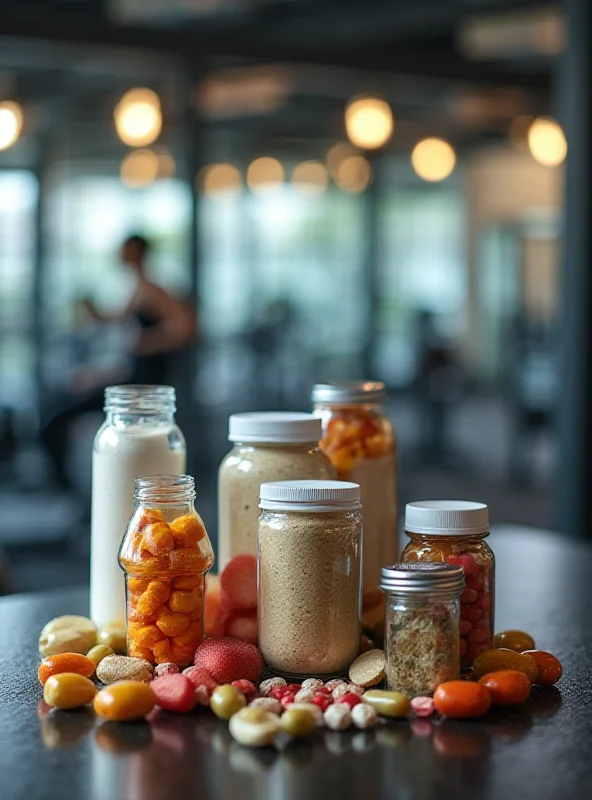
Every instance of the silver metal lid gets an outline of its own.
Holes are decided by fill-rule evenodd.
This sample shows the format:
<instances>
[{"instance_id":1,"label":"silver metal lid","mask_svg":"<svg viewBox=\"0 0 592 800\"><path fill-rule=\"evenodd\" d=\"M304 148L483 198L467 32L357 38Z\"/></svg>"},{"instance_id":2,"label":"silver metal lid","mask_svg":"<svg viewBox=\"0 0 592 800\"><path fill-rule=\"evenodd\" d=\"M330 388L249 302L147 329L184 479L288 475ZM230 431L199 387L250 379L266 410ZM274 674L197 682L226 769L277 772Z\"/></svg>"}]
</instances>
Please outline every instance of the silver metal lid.
<instances>
[{"instance_id":1,"label":"silver metal lid","mask_svg":"<svg viewBox=\"0 0 592 800\"><path fill-rule=\"evenodd\" d=\"M434 592L446 594L453 594L460 593L465 585L464 571L462 567L440 563L420 563L414 562L382 567L380 588L389 593L411 593Z\"/></svg>"},{"instance_id":2,"label":"silver metal lid","mask_svg":"<svg viewBox=\"0 0 592 800\"><path fill-rule=\"evenodd\" d=\"M357 382L332 382L314 385L312 392L312 403L346 404L369 403L381 402L385 396L385 384L381 382L361 381Z\"/></svg>"}]
</instances>

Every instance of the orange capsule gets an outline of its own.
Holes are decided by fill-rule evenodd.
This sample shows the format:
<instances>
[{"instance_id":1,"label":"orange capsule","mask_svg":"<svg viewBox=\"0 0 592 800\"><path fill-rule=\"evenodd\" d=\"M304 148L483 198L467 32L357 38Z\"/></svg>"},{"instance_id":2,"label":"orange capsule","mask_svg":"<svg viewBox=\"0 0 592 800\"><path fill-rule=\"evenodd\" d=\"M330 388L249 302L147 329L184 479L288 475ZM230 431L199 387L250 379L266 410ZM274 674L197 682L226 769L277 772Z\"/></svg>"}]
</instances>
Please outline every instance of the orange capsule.
<instances>
[{"instance_id":1,"label":"orange capsule","mask_svg":"<svg viewBox=\"0 0 592 800\"><path fill-rule=\"evenodd\" d=\"M38 678L43 686L50 676L62 673L75 673L84 677L89 678L94 674L95 668L94 662L86 656L76 653L69 653L65 652L44 658L40 664L38 670Z\"/></svg>"}]
</instances>

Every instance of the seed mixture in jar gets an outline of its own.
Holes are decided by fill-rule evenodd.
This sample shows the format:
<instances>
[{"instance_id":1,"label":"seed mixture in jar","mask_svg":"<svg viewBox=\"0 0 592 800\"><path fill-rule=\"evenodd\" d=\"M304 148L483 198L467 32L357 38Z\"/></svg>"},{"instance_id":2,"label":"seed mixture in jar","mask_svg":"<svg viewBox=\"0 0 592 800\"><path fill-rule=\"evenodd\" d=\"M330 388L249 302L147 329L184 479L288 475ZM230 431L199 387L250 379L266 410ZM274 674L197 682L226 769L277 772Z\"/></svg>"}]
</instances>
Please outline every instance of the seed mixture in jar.
<instances>
[{"instance_id":1,"label":"seed mixture in jar","mask_svg":"<svg viewBox=\"0 0 592 800\"><path fill-rule=\"evenodd\" d=\"M391 611L388 617L387 638L387 648L389 655L386 673L386 678L389 688L414 696L433 692L440 683L450 680L457 676L459 655L459 629L457 615L444 607L439 607L432 610L417 610Z\"/></svg>"},{"instance_id":2,"label":"seed mixture in jar","mask_svg":"<svg viewBox=\"0 0 592 800\"><path fill-rule=\"evenodd\" d=\"M285 511L279 511L280 503L269 509L263 498L265 487L330 487L326 492L339 491L336 487L353 487L353 484L331 481L294 481L262 485L262 513L259 525L259 644L267 664L272 671L285 675L298 676L339 674L348 668L358 653L360 632L361 522L358 499L350 509L315 511L296 511L287 502ZM354 491L359 495L359 486Z\"/></svg>"},{"instance_id":3,"label":"seed mixture in jar","mask_svg":"<svg viewBox=\"0 0 592 800\"><path fill-rule=\"evenodd\" d=\"M382 568L381 587L387 596L385 647L386 661L385 675L388 689L405 693L413 697L432 693L439 684L460 677L459 635L460 597L465 585L463 568L457 566L431 563L405 563Z\"/></svg>"}]
</instances>

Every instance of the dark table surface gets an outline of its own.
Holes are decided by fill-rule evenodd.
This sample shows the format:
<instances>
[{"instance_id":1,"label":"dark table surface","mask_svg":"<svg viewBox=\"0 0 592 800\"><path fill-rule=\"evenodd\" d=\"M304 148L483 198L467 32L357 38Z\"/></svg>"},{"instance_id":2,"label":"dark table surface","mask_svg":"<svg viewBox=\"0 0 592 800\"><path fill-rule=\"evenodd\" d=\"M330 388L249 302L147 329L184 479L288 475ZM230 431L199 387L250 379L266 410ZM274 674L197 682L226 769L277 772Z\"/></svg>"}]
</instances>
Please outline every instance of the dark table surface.
<instances>
[{"instance_id":1,"label":"dark table surface","mask_svg":"<svg viewBox=\"0 0 592 800\"><path fill-rule=\"evenodd\" d=\"M339 797L444 800L449 797L506 800L592 798L592 548L545 532L514 528L497 529L490 539L497 558L497 629L520 628L531 632L540 647L556 654L564 663L564 675L557 688L535 689L531 700L516 709L492 711L480 721L392 721L367 732L317 732L312 740L256 750L243 749L228 736L227 725L203 709L184 716L160 712L151 723L99 723L89 711L53 711L45 716L39 706L42 693L36 677L38 633L45 622L61 613L88 613L87 590L78 589L0 599L0 799L5 800L159 800L171 798L286 800Z\"/></svg>"}]
</instances>

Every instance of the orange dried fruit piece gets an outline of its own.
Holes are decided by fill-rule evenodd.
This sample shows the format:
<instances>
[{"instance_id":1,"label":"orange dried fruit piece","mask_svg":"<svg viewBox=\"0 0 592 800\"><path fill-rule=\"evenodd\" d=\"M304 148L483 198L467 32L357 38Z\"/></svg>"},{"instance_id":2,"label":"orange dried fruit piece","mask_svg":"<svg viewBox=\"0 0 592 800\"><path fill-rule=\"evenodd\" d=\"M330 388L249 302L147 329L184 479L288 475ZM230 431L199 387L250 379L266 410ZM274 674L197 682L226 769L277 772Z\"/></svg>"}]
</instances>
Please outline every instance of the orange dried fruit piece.
<instances>
[{"instance_id":1,"label":"orange dried fruit piece","mask_svg":"<svg viewBox=\"0 0 592 800\"><path fill-rule=\"evenodd\" d=\"M190 625L190 620L188 614L176 613L170 613L163 616L156 622L156 624L163 634L169 637L176 637L183 633Z\"/></svg>"},{"instance_id":2,"label":"orange dried fruit piece","mask_svg":"<svg viewBox=\"0 0 592 800\"><path fill-rule=\"evenodd\" d=\"M127 582L128 593L138 595L142 594L148 587L149 579L145 578L131 577L130 575Z\"/></svg>"},{"instance_id":3,"label":"orange dried fruit piece","mask_svg":"<svg viewBox=\"0 0 592 800\"><path fill-rule=\"evenodd\" d=\"M197 589L193 589L188 591L176 590L172 590L169 600L169 606L173 612L188 613L193 611L201 605L202 597L202 593Z\"/></svg>"},{"instance_id":4,"label":"orange dried fruit piece","mask_svg":"<svg viewBox=\"0 0 592 800\"><path fill-rule=\"evenodd\" d=\"M74 653L62 653L44 658L40 664L38 670L38 677L43 686L49 677L56 674L65 673L76 673L90 679L95 670L95 664L85 655Z\"/></svg>"},{"instance_id":5,"label":"orange dried fruit piece","mask_svg":"<svg viewBox=\"0 0 592 800\"><path fill-rule=\"evenodd\" d=\"M171 561L171 567L174 571L196 573L203 573L209 568L210 563L205 560L199 549L192 547L187 547L183 548L179 547L173 550L170 557Z\"/></svg>"},{"instance_id":6,"label":"orange dried fruit piece","mask_svg":"<svg viewBox=\"0 0 592 800\"><path fill-rule=\"evenodd\" d=\"M142 659L151 663L153 660L152 653L151 649L145 648L140 646L136 644L130 640L128 644L128 656L136 658Z\"/></svg>"},{"instance_id":7,"label":"orange dried fruit piece","mask_svg":"<svg viewBox=\"0 0 592 800\"><path fill-rule=\"evenodd\" d=\"M154 655L154 659L157 664L167 663L174 661L172 647L169 639L165 638L155 646L152 651Z\"/></svg>"},{"instance_id":8,"label":"orange dried fruit piece","mask_svg":"<svg viewBox=\"0 0 592 800\"><path fill-rule=\"evenodd\" d=\"M178 645L173 642L171 647L172 653L172 657L170 660L175 663L180 667L183 667L193 663L196 647L191 645L183 646Z\"/></svg>"},{"instance_id":9,"label":"orange dried fruit piece","mask_svg":"<svg viewBox=\"0 0 592 800\"><path fill-rule=\"evenodd\" d=\"M173 584L173 589L188 590L200 587L204 581L204 575L192 575L190 576L181 576L174 579Z\"/></svg>"},{"instance_id":10,"label":"orange dried fruit piece","mask_svg":"<svg viewBox=\"0 0 592 800\"><path fill-rule=\"evenodd\" d=\"M163 522L156 522L158 523L147 525L143 532L142 549L146 550L155 556L167 556L171 552L175 545L172 532L168 525Z\"/></svg>"},{"instance_id":11,"label":"orange dried fruit piece","mask_svg":"<svg viewBox=\"0 0 592 800\"><path fill-rule=\"evenodd\" d=\"M131 627L129 633L130 639L136 644L141 647L151 649L166 636L163 633L156 624L148 624L150 625L136 626Z\"/></svg>"},{"instance_id":12,"label":"orange dried fruit piece","mask_svg":"<svg viewBox=\"0 0 592 800\"><path fill-rule=\"evenodd\" d=\"M202 624L201 620L192 621L182 634L175 636L172 643L177 646L182 647L193 646L194 651L202 638Z\"/></svg>"},{"instance_id":13,"label":"orange dried fruit piece","mask_svg":"<svg viewBox=\"0 0 592 800\"><path fill-rule=\"evenodd\" d=\"M184 515L173 521L170 525L175 544L178 548L197 547L198 542L202 540L206 535L206 530L202 520L198 515Z\"/></svg>"},{"instance_id":14,"label":"orange dried fruit piece","mask_svg":"<svg viewBox=\"0 0 592 800\"><path fill-rule=\"evenodd\" d=\"M385 656L384 651L377 649L373 649L362 654L357 657L350 667L349 672L349 676L351 681L356 684L364 687L377 685L383 680L385 672Z\"/></svg>"},{"instance_id":15,"label":"orange dried fruit piece","mask_svg":"<svg viewBox=\"0 0 592 800\"><path fill-rule=\"evenodd\" d=\"M141 531L148 525L165 521L163 512L159 509L151 508L146 508L143 512L138 522L137 530Z\"/></svg>"},{"instance_id":16,"label":"orange dried fruit piece","mask_svg":"<svg viewBox=\"0 0 592 800\"><path fill-rule=\"evenodd\" d=\"M137 606L138 613L142 615L149 616L155 612L159 606L166 602L169 598L170 594L170 587L169 583L161 580L151 580L147 588L138 601Z\"/></svg>"}]
</instances>

